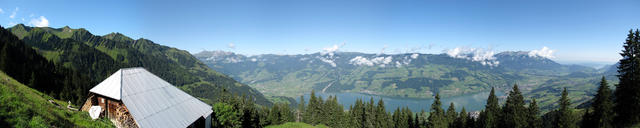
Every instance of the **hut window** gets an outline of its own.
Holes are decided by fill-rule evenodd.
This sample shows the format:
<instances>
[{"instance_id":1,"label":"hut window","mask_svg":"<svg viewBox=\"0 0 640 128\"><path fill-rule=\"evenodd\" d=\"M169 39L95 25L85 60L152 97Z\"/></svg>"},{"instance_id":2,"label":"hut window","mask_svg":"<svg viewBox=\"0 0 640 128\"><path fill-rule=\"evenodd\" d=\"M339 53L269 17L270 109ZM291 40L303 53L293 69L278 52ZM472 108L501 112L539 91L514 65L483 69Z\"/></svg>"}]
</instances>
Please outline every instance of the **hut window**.
<instances>
[{"instance_id":1,"label":"hut window","mask_svg":"<svg viewBox=\"0 0 640 128\"><path fill-rule=\"evenodd\" d=\"M104 99L102 98L101 97L101 102L104 103L105 103Z\"/></svg>"}]
</instances>

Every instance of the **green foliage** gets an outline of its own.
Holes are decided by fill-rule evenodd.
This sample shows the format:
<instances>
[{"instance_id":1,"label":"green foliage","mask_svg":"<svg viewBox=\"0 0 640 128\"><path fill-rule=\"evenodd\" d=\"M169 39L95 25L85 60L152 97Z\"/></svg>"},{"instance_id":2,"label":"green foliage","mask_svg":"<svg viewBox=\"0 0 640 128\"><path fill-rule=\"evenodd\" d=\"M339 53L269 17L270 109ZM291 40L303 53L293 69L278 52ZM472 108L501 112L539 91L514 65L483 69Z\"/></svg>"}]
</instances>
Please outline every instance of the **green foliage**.
<instances>
[{"instance_id":1,"label":"green foliage","mask_svg":"<svg viewBox=\"0 0 640 128\"><path fill-rule=\"evenodd\" d=\"M280 125L272 125L264 127L266 128L329 128L326 126L321 124L319 125L314 126L309 124L303 123L296 123L292 122L288 122Z\"/></svg>"},{"instance_id":2,"label":"green foliage","mask_svg":"<svg viewBox=\"0 0 640 128\"><path fill-rule=\"evenodd\" d=\"M375 118L376 125L374 126L379 127L385 128L388 127L392 127L392 120L390 116L386 111L384 104L384 101L381 99L379 99L375 111Z\"/></svg>"},{"instance_id":3,"label":"green foliage","mask_svg":"<svg viewBox=\"0 0 640 128\"><path fill-rule=\"evenodd\" d=\"M223 103L217 103L213 105L214 121L218 123L214 123L214 126L219 127L235 127L240 126L240 119L239 115L237 111L233 109L233 106Z\"/></svg>"},{"instance_id":4,"label":"green foliage","mask_svg":"<svg viewBox=\"0 0 640 128\"><path fill-rule=\"evenodd\" d=\"M294 117L292 112L290 111L293 109L290 109L288 104L278 103L277 102L274 106L273 105L269 111L269 113L267 119L269 123L266 124L282 124L286 122L290 122L294 120Z\"/></svg>"},{"instance_id":5,"label":"green foliage","mask_svg":"<svg viewBox=\"0 0 640 128\"><path fill-rule=\"evenodd\" d=\"M596 94L591 105L592 112L590 113L588 108L584 115L582 123L582 127L590 127L607 128L611 128L613 127L612 123L614 114L613 113L613 104L611 95L611 91L606 80L604 76L603 76Z\"/></svg>"},{"instance_id":6,"label":"green foliage","mask_svg":"<svg viewBox=\"0 0 640 128\"><path fill-rule=\"evenodd\" d=\"M454 122L455 124L456 117L457 119L458 114L455 109L455 106L453 102L451 102L445 114L446 116L447 121L450 127Z\"/></svg>"},{"instance_id":7,"label":"green foliage","mask_svg":"<svg viewBox=\"0 0 640 128\"><path fill-rule=\"evenodd\" d=\"M495 94L495 90L493 87L492 89L489 96L488 95L487 103L485 108L480 114L478 121L478 127L485 128L491 128L498 127L499 119L500 116L502 112L501 112L497 97Z\"/></svg>"},{"instance_id":8,"label":"green foliage","mask_svg":"<svg viewBox=\"0 0 640 128\"><path fill-rule=\"evenodd\" d=\"M619 82L614 93L615 97L615 103L614 110L616 114L614 120L614 124L618 127L628 127L632 125L640 123L640 101L640 37L640 33L637 28L635 31L631 30L629 32L623 46L624 48L620 54L622 58L619 63L618 70L618 74Z\"/></svg>"},{"instance_id":9,"label":"green foliage","mask_svg":"<svg viewBox=\"0 0 640 128\"><path fill-rule=\"evenodd\" d=\"M348 113L344 112L342 105L337 102L337 97L333 96L329 96L327 99L323 100L322 97L316 97L314 91L312 91L309 99L309 103L306 107L302 104L298 108L304 108L304 110L302 118L303 122L308 123L314 125L322 124L331 127L344 127L357 125L352 123L354 123L356 119L349 116L355 113ZM301 98L301 103L305 103L302 97ZM362 105L358 105L359 108Z\"/></svg>"},{"instance_id":10,"label":"green foliage","mask_svg":"<svg viewBox=\"0 0 640 128\"><path fill-rule=\"evenodd\" d=\"M527 109L525 107L524 98L521 93L516 83L511 91L510 91L505 104L501 111L503 111L500 117L500 127L517 128L523 128L527 126L526 119L526 114Z\"/></svg>"},{"instance_id":11,"label":"green foliage","mask_svg":"<svg viewBox=\"0 0 640 128\"><path fill-rule=\"evenodd\" d=\"M431 106L430 116L428 118L428 127L433 128L447 128L448 126L447 118L445 117L444 112L441 107L440 97L439 93L436 93L434 102Z\"/></svg>"},{"instance_id":12,"label":"green foliage","mask_svg":"<svg viewBox=\"0 0 640 128\"><path fill-rule=\"evenodd\" d=\"M465 108L463 107L457 118L455 118L455 120L450 125L451 127L456 128L466 128L470 126L468 125L467 124L469 119L470 119L468 114ZM473 120L472 118L471 120Z\"/></svg>"},{"instance_id":13,"label":"green foliage","mask_svg":"<svg viewBox=\"0 0 640 128\"><path fill-rule=\"evenodd\" d=\"M555 121L554 126L557 128L576 128L574 115L573 114L573 109L569 106L571 105L570 101L567 96L569 94L568 93L565 87L562 93L562 95L559 101L558 101L560 105L559 109L557 110L558 112L555 118Z\"/></svg>"},{"instance_id":14,"label":"green foliage","mask_svg":"<svg viewBox=\"0 0 640 128\"><path fill-rule=\"evenodd\" d=\"M527 127L530 128L538 128L542 127L542 121L540 117L539 115L538 117L539 109L536 101L533 97L528 107L527 116L526 114L527 120Z\"/></svg>"}]
</instances>

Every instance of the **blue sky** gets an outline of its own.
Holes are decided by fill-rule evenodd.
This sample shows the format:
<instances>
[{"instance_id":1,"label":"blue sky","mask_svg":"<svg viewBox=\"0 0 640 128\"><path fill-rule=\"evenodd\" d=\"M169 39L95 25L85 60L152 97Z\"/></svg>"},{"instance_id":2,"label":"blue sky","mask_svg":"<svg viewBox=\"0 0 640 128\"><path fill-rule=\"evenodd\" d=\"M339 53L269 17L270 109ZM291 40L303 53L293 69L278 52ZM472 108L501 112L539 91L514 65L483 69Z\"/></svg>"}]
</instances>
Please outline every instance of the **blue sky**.
<instances>
[{"instance_id":1,"label":"blue sky","mask_svg":"<svg viewBox=\"0 0 640 128\"><path fill-rule=\"evenodd\" d=\"M613 63L620 58L618 54L622 48L622 43L629 29L640 27L639 1L519 1L515 0L493 1L469 1L457 0L427 1L407 0L371 1L349 0L265 0L183 1L177 2L165 1L68 1L0 0L0 26L11 26L17 23L22 23L32 26L47 26L58 28L67 25L73 28L86 28L94 34L103 35L112 32L119 32L134 38L146 38L161 44L186 50L195 53L205 50L222 50L251 55L270 53L275 54L295 54L320 52L324 49L338 46L338 51L345 51L373 53L401 53L405 52L442 53L454 48L480 48L493 51L521 51L538 50L546 46L553 51L553 59L562 62L598 62Z\"/></svg>"}]
</instances>

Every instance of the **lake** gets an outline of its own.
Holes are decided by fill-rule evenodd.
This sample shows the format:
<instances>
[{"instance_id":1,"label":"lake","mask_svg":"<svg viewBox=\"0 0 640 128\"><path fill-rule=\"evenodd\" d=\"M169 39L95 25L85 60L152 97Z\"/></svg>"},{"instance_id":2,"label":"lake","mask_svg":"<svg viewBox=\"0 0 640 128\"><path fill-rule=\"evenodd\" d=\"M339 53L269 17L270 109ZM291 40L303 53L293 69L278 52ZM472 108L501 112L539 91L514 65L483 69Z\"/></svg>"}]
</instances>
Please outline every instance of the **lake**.
<instances>
[{"instance_id":1,"label":"lake","mask_svg":"<svg viewBox=\"0 0 640 128\"><path fill-rule=\"evenodd\" d=\"M428 113L434 100L433 98L426 99L416 98L411 98L389 97L372 95L359 93L347 92L342 92L340 93L316 93L316 96L321 96L322 98L326 98L330 96L337 96L338 102L344 106L346 111L349 107L349 106L355 103L358 98L363 99L364 102L369 102L370 98L373 98L377 105L377 103L380 98L384 101L386 110L389 112L393 112L397 108L406 106L414 112L419 112L423 109ZM466 95L451 97L441 98L442 107L445 111L449 106L451 102L453 102L457 111L459 112L462 109L463 105L468 112L477 111L484 109L489 92L481 92L483 93L466 94ZM306 103L308 103L309 97L310 94L305 94L304 98ZM504 93L496 90L496 95L499 97L504 95Z\"/></svg>"}]
</instances>

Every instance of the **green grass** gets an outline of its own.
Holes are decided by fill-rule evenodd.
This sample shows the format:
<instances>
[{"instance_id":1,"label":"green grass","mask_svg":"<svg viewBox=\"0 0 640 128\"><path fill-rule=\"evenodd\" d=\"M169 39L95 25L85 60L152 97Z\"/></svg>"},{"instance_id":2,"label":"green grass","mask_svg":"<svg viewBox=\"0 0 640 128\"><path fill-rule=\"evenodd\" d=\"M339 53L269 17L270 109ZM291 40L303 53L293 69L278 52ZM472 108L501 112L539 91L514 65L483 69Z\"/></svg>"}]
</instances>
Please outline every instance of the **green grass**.
<instances>
[{"instance_id":1,"label":"green grass","mask_svg":"<svg viewBox=\"0 0 640 128\"><path fill-rule=\"evenodd\" d=\"M272 125L264 127L266 128L329 128L326 126L321 124L314 126L310 124L303 123L297 122L289 122L279 125Z\"/></svg>"},{"instance_id":2,"label":"green grass","mask_svg":"<svg viewBox=\"0 0 640 128\"><path fill-rule=\"evenodd\" d=\"M7 76L4 72L0 72L0 127L4 127L6 125L12 127L114 127L111 122L107 119L91 120L87 112L73 111L66 109L67 103L63 101L55 100L61 107L60 109L47 101L50 99L54 99L49 96L26 86Z\"/></svg>"}]
</instances>

